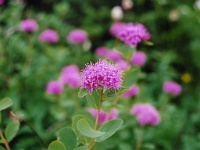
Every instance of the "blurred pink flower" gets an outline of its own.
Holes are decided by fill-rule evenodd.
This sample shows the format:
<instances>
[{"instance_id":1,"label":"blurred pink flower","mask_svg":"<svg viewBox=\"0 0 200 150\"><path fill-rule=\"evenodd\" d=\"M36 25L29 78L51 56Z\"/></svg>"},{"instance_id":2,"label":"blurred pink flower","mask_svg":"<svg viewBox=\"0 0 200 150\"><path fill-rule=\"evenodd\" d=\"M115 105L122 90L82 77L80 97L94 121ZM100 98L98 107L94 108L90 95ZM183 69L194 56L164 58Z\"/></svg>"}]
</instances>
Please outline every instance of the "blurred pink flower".
<instances>
[{"instance_id":1,"label":"blurred pink flower","mask_svg":"<svg viewBox=\"0 0 200 150\"><path fill-rule=\"evenodd\" d=\"M123 57L121 53L115 50L110 50L107 52L107 56L106 54L107 58L108 58L113 61L115 62L119 61L123 59Z\"/></svg>"},{"instance_id":2,"label":"blurred pink flower","mask_svg":"<svg viewBox=\"0 0 200 150\"><path fill-rule=\"evenodd\" d=\"M126 26L126 23L122 22L114 22L111 26L109 31L111 35L115 36L116 37L117 37L119 32Z\"/></svg>"},{"instance_id":3,"label":"blurred pink flower","mask_svg":"<svg viewBox=\"0 0 200 150\"><path fill-rule=\"evenodd\" d=\"M59 39L59 37L58 33L54 30L50 29L45 29L47 30L42 31L39 36L39 40L42 42L52 43L56 43Z\"/></svg>"},{"instance_id":4,"label":"blurred pink flower","mask_svg":"<svg viewBox=\"0 0 200 150\"><path fill-rule=\"evenodd\" d=\"M118 117L118 113L116 109L111 109L110 112L106 112L101 109L100 112L100 116L98 122L100 124L102 124L110 120L116 119ZM97 116L97 112L98 113L96 109L92 108L90 108L88 109L90 113L91 113L94 118L98 117Z\"/></svg>"},{"instance_id":5,"label":"blurred pink flower","mask_svg":"<svg viewBox=\"0 0 200 150\"><path fill-rule=\"evenodd\" d=\"M58 81L51 81L47 84L46 91L48 94L53 94L58 95L62 93L63 89L63 84Z\"/></svg>"},{"instance_id":6,"label":"blurred pink flower","mask_svg":"<svg viewBox=\"0 0 200 150\"><path fill-rule=\"evenodd\" d=\"M146 54L145 53L140 51L136 51L133 55L131 61L131 63L135 65L136 66L141 66L145 64L146 60Z\"/></svg>"},{"instance_id":7,"label":"blurred pink flower","mask_svg":"<svg viewBox=\"0 0 200 150\"><path fill-rule=\"evenodd\" d=\"M181 86L177 83L173 81L166 81L165 83L164 81L163 88L164 93L165 92L173 95L176 96L180 94L182 90Z\"/></svg>"},{"instance_id":8,"label":"blurred pink flower","mask_svg":"<svg viewBox=\"0 0 200 150\"><path fill-rule=\"evenodd\" d=\"M148 125L146 124L155 125L159 124L160 120L160 115L158 111L156 110L157 109L150 104L148 103L141 104L143 103L138 103L133 106L131 110L131 114L136 116L137 118L137 120L141 126Z\"/></svg>"},{"instance_id":9,"label":"blurred pink flower","mask_svg":"<svg viewBox=\"0 0 200 150\"><path fill-rule=\"evenodd\" d=\"M100 60L94 64L91 63L91 64L86 65L85 69L82 71L81 80L81 87L87 89L88 92L92 92L94 90L99 88L100 86L104 88L104 90L109 89L116 90L120 88L122 83L122 71L119 67L118 65L112 64L108 62L105 60Z\"/></svg>"},{"instance_id":10,"label":"blurred pink flower","mask_svg":"<svg viewBox=\"0 0 200 150\"><path fill-rule=\"evenodd\" d=\"M5 0L0 0L0 5L3 5Z\"/></svg>"},{"instance_id":11,"label":"blurred pink flower","mask_svg":"<svg viewBox=\"0 0 200 150\"><path fill-rule=\"evenodd\" d=\"M36 21L33 19L27 19L23 20L20 24L20 27L22 31L27 32L35 32L33 31L37 30L38 26Z\"/></svg>"},{"instance_id":12,"label":"blurred pink flower","mask_svg":"<svg viewBox=\"0 0 200 150\"><path fill-rule=\"evenodd\" d=\"M65 66L62 70L62 75L61 73L60 81L64 84L68 85L73 88L78 88L80 85L80 71L78 66L76 65L68 65L70 66Z\"/></svg>"},{"instance_id":13,"label":"blurred pink flower","mask_svg":"<svg viewBox=\"0 0 200 150\"><path fill-rule=\"evenodd\" d=\"M136 96L139 92L139 87L135 84L131 86L129 91L128 91L121 96L128 98L129 97Z\"/></svg>"},{"instance_id":14,"label":"blurred pink flower","mask_svg":"<svg viewBox=\"0 0 200 150\"><path fill-rule=\"evenodd\" d=\"M76 29L72 31L68 34L67 39L69 42L76 44L81 44L87 40L88 36L87 32L83 31L85 30L80 29Z\"/></svg>"},{"instance_id":15,"label":"blurred pink flower","mask_svg":"<svg viewBox=\"0 0 200 150\"><path fill-rule=\"evenodd\" d=\"M123 60L119 60L115 63L122 69L120 70L124 71L129 69L129 65L126 61L122 59Z\"/></svg>"},{"instance_id":16,"label":"blurred pink flower","mask_svg":"<svg viewBox=\"0 0 200 150\"><path fill-rule=\"evenodd\" d=\"M109 50L108 48L104 47L98 47L95 51L95 53L97 56L106 57Z\"/></svg>"},{"instance_id":17,"label":"blurred pink flower","mask_svg":"<svg viewBox=\"0 0 200 150\"><path fill-rule=\"evenodd\" d=\"M119 31L117 37L126 44L131 46L132 47L136 47L138 44L139 43L144 40L145 41L150 39L151 37L150 33L148 31L145 26L139 23L131 24L133 23L128 23L125 27L124 26L120 32Z\"/></svg>"}]
</instances>

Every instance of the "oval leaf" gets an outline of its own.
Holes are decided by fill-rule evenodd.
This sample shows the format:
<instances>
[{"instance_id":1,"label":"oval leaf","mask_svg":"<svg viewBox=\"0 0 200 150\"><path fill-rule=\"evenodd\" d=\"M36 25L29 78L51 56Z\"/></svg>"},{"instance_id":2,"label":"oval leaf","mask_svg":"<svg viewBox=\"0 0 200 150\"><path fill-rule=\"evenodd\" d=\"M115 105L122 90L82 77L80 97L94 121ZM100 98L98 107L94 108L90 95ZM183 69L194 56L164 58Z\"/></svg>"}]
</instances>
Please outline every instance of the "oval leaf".
<instances>
[{"instance_id":1,"label":"oval leaf","mask_svg":"<svg viewBox=\"0 0 200 150\"><path fill-rule=\"evenodd\" d=\"M11 106L12 106L13 102L12 99L11 99L7 97L3 98L0 102L0 111L1 111Z\"/></svg>"},{"instance_id":2,"label":"oval leaf","mask_svg":"<svg viewBox=\"0 0 200 150\"><path fill-rule=\"evenodd\" d=\"M118 130L119 130L123 123L123 120L119 119L117 119L109 121L104 124L100 126L99 131L104 132L105 132L105 134L97 138L96 141L99 142L103 141L111 136Z\"/></svg>"},{"instance_id":3,"label":"oval leaf","mask_svg":"<svg viewBox=\"0 0 200 150\"><path fill-rule=\"evenodd\" d=\"M64 144L66 148L70 150L75 148L76 146L76 136L72 129L68 127L64 127L66 128L61 128L63 129L59 130L57 135L59 140Z\"/></svg>"},{"instance_id":4,"label":"oval leaf","mask_svg":"<svg viewBox=\"0 0 200 150\"><path fill-rule=\"evenodd\" d=\"M97 105L95 99L93 95L88 94L87 96L86 94L86 98L88 102L92 107L97 108Z\"/></svg>"},{"instance_id":5,"label":"oval leaf","mask_svg":"<svg viewBox=\"0 0 200 150\"><path fill-rule=\"evenodd\" d=\"M82 88L82 90L81 88L79 92L78 93L78 97L81 98L82 98L88 94L87 90Z\"/></svg>"},{"instance_id":6,"label":"oval leaf","mask_svg":"<svg viewBox=\"0 0 200 150\"><path fill-rule=\"evenodd\" d=\"M77 115L73 117L72 122L72 128L76 135L79 143L83 144L84 146L86 144L88 140L87 137L86 137L80 133L78 129L77 128L77 123L80 119L84 118L88 119L83 115Z\"/></svg>"},{"instance_id":7,"label":"oval leaf","mask_svg":"<svg viewBox=\"0 0 200 150\"><path fill-rule=\"evenodd\" d=\"M9 123L6 127L5 132L5 136L8 142L12 140L16 135L18 131L20 126L20 122L16 120L10 122Z\"/></svg>"},{"instance_id":8,"label":"oval leaf","mask_svg":"<svg viewBox=\"0 0 200 150\"><path fill-rule=\"evenodd\" d=\"M48 150L66 150L65 146L62 142L58 141L53 141L53 143L52 141L48 147Z\"/></svg>"},{"instance_id":9,"label":"oval leaf","mask_svg":"<svg viewBox=\"0 0 200 150\"><path fill-rule=\"evenodd\" d=\"M0 112L0 125L2 121L1 111Z\"/></svg>"},{"instance_id":10,"label":"oval leaf","mask_svg":"<svg viewBox=\"0 0 200 150\"><path fill-rule=\"evenodd\" d=\"M93 129L88 121L84 118L82 119L80 119L77 123L77 127L80 132L84 135L88 137L95 138L103 135L105 133L103 132L97 131Z\"/></svg>"},{"instance_id":11,"label":"oval leaf","mask_svg":"<svg viewBox=\"0 0 200 150\"><path fill-rule=\"evenodd\" d=\"M80 146L82 147L78 147L75 149L73 150L88 150L86 146Z\"/></svg>"}]
</instances>

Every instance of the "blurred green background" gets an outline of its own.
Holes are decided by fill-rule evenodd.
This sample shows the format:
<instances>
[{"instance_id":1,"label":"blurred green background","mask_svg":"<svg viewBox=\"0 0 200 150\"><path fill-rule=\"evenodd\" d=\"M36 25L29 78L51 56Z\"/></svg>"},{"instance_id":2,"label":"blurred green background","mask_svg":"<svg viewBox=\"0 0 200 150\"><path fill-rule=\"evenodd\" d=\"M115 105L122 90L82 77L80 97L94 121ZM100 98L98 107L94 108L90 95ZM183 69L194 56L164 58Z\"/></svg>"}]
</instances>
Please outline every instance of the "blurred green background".
<instances>
[{"instance_id":1,"label":"blurred green background","mask_svg":"<svg viewBox=\"0 0 200 150\"><path fill-rule=\"evenodd\" d=\"M71 122L71 117L78 112L86 113L85 110L74 110L74 106L71 93L75 93L75 98L82 107L86 106L85 102L78 99L77 94L79 89L73 90L66 86L64 94L61 95L61 99L67 102L62 106L65 110L58 108L54 108L54 97L48 96L45 92L46 84L51 80L56 80L59 76L61 71L64 66L72 64L76 64L82 69L88 61L97 61L94 51L97 47L102 46L113 47L116 40L109 33L109 29L114 21L111 17L111 11L114 6L122 6L122 1L118 0L113 1L103 0L99 1L89 0L26 0L5 0L4 4L0 6L0 99L7 96L12 98L14 102L12 110L21 115L32 124L32 125L49 144L55 138L55 134L58 129L64 126L70 126ZM148 29L152 36L153 47L141 44L136 48L143 51L149 56L146 65L141 68L140 73L137 78L137 82L141 88L141 94L135 99L131 101L147 101L152 103L158 107L162 106L166 99L171 99L162 113L162 122L156 127L147 127L145 130L142 149L171 150L200 150L200 84L199 80L200 74L200 1L186 0L178 0L174 1L166 0L133 0L133 7L128 10L123 9L124 16L121 21L126 22L138 22L144 24ZM114 136L102 144L96 149L110 149L129 150L133 149L136 141L135 134L137 134L137 125L135 120L128 121L131 116L122 114L121 116L125 123L125 128L120 131ZM17 137L10 144L12 149L42 149L38 141L30 130L22 123ZM86 30L92 45L86 52L83 47L79 45L74 45L67 42L66 37L69 32L77 27ZM162 93L162 83L167 80L174 80L182 85L182 95L175 97L171 97ZM50 28L54 29L59 33L60 39L58 43L52 44L40 43L38 40L39 33L46 28ZM38 31L29 34L19 31L18 27L21 21L26 18L34 18L38 23ZM2 112L3 122L0 127L4 129L9 118L9 110Z\"/></svg>"}]
</instances>

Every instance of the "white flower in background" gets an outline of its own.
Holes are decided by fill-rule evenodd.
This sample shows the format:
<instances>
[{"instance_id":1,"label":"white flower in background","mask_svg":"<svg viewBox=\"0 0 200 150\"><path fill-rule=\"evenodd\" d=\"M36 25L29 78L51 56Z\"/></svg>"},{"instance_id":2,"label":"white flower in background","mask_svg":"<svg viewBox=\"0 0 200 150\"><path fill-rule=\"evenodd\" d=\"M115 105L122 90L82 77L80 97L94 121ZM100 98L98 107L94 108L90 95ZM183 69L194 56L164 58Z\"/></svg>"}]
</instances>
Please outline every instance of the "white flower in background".
<instances>
[{"instance_id":1,"label":"white flower in background","mask_svg":"<svg viewBox=\"0 0 200 150\"><path fill-rule=\"evenodd\" d=\"M134 5L132 0L122 0L122 6L124 10L130 10L133 6Z\"/></svg>"},{"instance_id":2,"label":"white flower in background","mask_svg":"<svg viewBox=\"0 0 200 150\"><path fill-rule=\"evenodd\" d=\"M197 9L200 9L200 0L196 0L195 4L194 4Z\"/></svg>"},{"instance_id":3,"label":"white flower in background","mask_svg":"<svg viewBox=\"0 0 200 150\"><path fill-rule=\"evenodd\" d=\"M113 20L121 20L123 17L124 16L122 8L120 6L116 6L112 8L111 12L111 16Z\"/></svg>"},{"instance_id":4,"label":"white flower in background","mask_svg":"<svg viewBox=\"0 0 200 150\"><path fill-rule=\"evenodd\" d=\"M169 20L172 21L177 21L179 18L179 13L176 9L172 9L169 14Z\"/></svg>"}]
</instances>

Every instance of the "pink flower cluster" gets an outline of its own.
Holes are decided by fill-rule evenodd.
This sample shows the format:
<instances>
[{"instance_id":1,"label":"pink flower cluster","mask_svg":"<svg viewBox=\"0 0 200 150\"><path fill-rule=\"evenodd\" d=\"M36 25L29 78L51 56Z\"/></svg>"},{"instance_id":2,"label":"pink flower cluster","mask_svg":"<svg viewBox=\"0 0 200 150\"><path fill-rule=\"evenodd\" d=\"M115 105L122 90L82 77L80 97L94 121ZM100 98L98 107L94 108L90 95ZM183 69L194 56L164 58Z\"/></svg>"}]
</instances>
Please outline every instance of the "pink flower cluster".
<instances>
[{"instance_id":1,"label":"pink flower cluster","mask_svg":"<svg viewBox=\"0 0 200 150\"><path fill-rule=\"evenodd\" d=\"M67 85L68 85L73 88L78 88L80 84L80 71L78 67L79 66L74 65L70 65L68 66L67 66L62 69L62 73L60 78L61 82Z\"/></svg>"},{"instance_id":2,"label":"pink flower cluster","mask_svg":"<svg viewBox=\"0 0 200 150\"><path fill-rule=\"evenodd\" d=\"M3 5L4 1L5 0L0 0L0 5Z\"/></svg>"},{"instance_id":3,"label":"pink flower cluster","mask_svg":"<svg viewBox=\"0 0 200 150\"><path fill-rule=\"evenodd\" d=\"M173 95L176 96L180 94L182 90L181 86L177 83L173 81L166 81L163 85L163 91L165 92Z\"/></svg>"},{"instance_id":4,"label":"pink flower cluster","mask_svg":"<svg viewBox=\"0 0 200 150\"><path fill-rule=\"evenodd\" d=\"M64 85L67 85L71 87L72 88L78 88L80 85L80 72L78 66L74 65L68 65L70 66L65 66L62 70L61 76L60 77L58 81L51 81L47 84L46 91L49 94L53 94L57 95L62 93Z\"/></svg>"},{"instance_id":5,"label":"pink flower cluster","mask_svg":"<svg viewBox=\"0 0 200 150\"><path fill-rule=\"evenodd\" d=\"M49 29L45 29L47 30L42 31L39 36L39 40L42 42L47 43L51 43L51 44L55 43L59 40L59 36L57 32L55 30Z\"/></svg>"},{"instance_id":6,"label":"pink flower cluster","mask_svg":"<svg viewBox=\"0 0 200 150\"><path fill-rule=\"evenodd\" d=\"M69 42L76 44L81 44L85 42L87 40L88 36L87 32L83 31L85 30L80 29L76 29L72 31L68 34L67 39Z\"/></svg>"},{"instance_id":7,"label":"pink flower cluster","mask_svg":"<svg viewBox=\"0 0 200 150\"><path fill-rule=\"evenodd\" d=\"M144 40L145 41L150 39L151 37L150 33L148 31L145 26L139 23L131 24L133 23L128 23L125 27L124 26L120 32L119 31L117 37L126 44L131 46L132 47L136 47L138 44L139 43Z\"/></svg>"},{"instance_id":8,"label":"pink flower cluster","mask_svg":"<svg viewBox=\"0 0 200 150\"><path fill-rule=\"evenodd\" d=\"M108 48L104 47L98 47L95 52L98 56L107 58L115 62L123 71L128 69L129 67L125 60L123 59L123 55L119 52L116 50L109 50Z\"/></svg>"},{"instance_id":9,"label":"pink flower cluster","mask_svg":"<svg viewBox=\"0 0 200 150\"><path fill-rule=\"evenodd\" d=\"M98 122L100 124L102 124L106 122L107 121L115 119L118 117L118 113L116 109L111 109L110 112L106 112L101 109L100 112L100 116ZM94 118L98 117L97 116L97 112L98 113L96 109L92 108L90 108L88 109L90 113L91 113Z\"/></svg>"},{"instance_id":10,"label":"pink flower cluster","mask_svg":"<svg viewBox=\"0 0 200 150\"><path fill-rule=\"evenodd\" d=\"M85 69L82 71L81 80L81 87L87 89L88 92L92 92L94 90L100 88L98 87L102 87L105 89L103 90L110 89L116 90L120 88L122 83L122 70L116 65L110 63L105 60L100 60L94 64L91 63L91 64L86 65Z\"/></svg>"},{"instance_id":11,"label":"pink flower cluster","mask_svg":"<svg viewBox=\"0 0 200 150\"><path fill-rule=\"evenodd\" d=\"M146 54L144 52L140 51L136 51L133 55L131 61L131 63L135 65L136 66L141 66L145 64L146 60Z\"/></svg>"},{"instance_id":12,"label":"pink flower cluster","mask_svg":"<svg viewBox=\"0 0 200 150\"><path fill-rule=\"evenodd\" d=\"M160 120L160 115L156 109L150 104L148 103L143 103L145 104L138 103L140 104L136 104L132 107L131 112L131 114L136 116L137 118L137 120L141 126L148 125L146 124L155 125L159 124Z\"/></svg>"},{"instance_id":13,"label":"pink flower cluster","mask_svg":"<svg viewBox=\"0 0 200 150\"><path fill-rule=\"evenodd\" d=\"M139 92L139 87L135 84L131 86L129 91L128 91L122 95L123 97L128 98L134 96L136 96Z\"/></svg>"},{"instance_id":14,"label":"pink flower cluster","mask_svg":"<svg viewBox=\"0 0 200 150\"><path fill-rule=\"evenodd\" d=\"M123 30L124 27L126 27L126 23L122 22L114 22L110 28L109 33L110 31L110 34L116 37L117 37L120 31Z\"/></svg>"},{"instance_id":15,"label":"pink flower cluster","mask_svg":"<svg viewBox=\"0 0 200 150\"><path fill-rule=\"evenodd\" d=\"M33 19L26 19L22 21L20 25L21 30L25 32L32 32L36 31L38 27L37 22Z\"/></svg>"},{"instance_id":16,"label":"pink flower cluster","mask_svg":"<svg viewBox=\"0 0 200 150\"><path fill-rule=\"evenodd\" d=\"M57 81L51 81L47 84L46 91L48 94L53 94L58 95L62 93L63 89L63 84L61 82Z\"/></svg>"}]
</instances>

